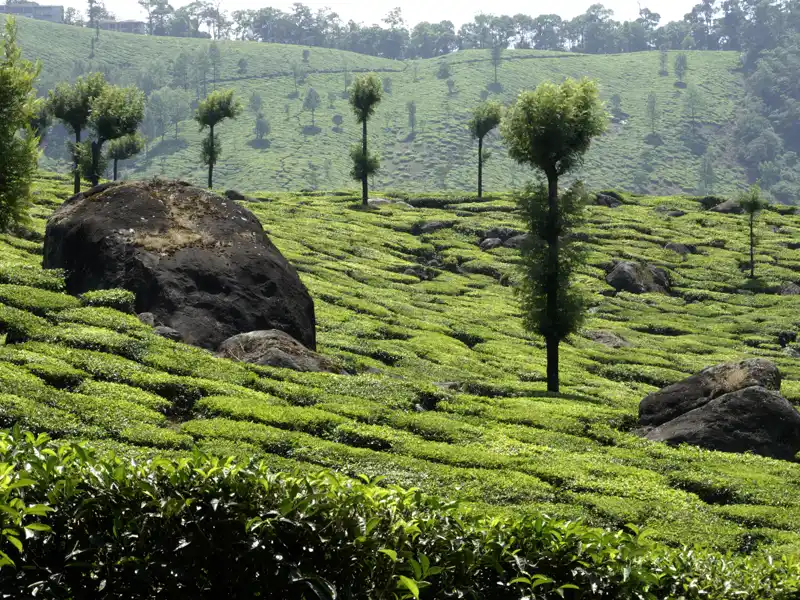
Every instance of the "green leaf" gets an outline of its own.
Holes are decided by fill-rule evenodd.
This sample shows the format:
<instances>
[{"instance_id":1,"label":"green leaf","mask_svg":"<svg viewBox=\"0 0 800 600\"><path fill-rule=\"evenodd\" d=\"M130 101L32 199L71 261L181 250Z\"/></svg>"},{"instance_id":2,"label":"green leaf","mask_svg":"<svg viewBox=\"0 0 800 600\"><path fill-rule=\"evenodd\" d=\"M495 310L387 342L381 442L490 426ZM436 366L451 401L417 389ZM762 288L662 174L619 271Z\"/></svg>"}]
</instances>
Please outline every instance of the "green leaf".
<instances>
[{"instance_id":1,"label":"green leaf","mask_svg":"<svg viewBox=\"0 0 800 600\"><path fill-rule=\"evenodd\" d=\"M412 594L415 599L419 600L419 587L415 581L405 576L401 575L399 577L400 585L406 588Z\"/></svg>"},{"instance_id":2,"label":"green leaf","mask_svg":"<svg viewBox=\"0 0 800 600\"><path fill-rule=\"evenodd\" d=\"M387 549L383 548L385 549L380 549L379 552L384 554L388 556L393 562L397 562L398 560L397 552L393 550Z\"/></svg>"}]
</instances>

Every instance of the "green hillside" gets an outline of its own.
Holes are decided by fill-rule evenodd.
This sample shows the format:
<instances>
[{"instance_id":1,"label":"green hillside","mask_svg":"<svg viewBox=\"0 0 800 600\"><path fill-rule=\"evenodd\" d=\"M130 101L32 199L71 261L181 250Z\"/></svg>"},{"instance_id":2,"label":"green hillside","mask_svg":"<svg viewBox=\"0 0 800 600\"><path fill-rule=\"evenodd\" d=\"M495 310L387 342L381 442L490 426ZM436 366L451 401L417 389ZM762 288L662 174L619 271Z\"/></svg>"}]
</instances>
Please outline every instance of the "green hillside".
<instances>
[{"instance_id":1,"label":"green hillside","mask_svg":"<svg viewBox=\"0 0 800 600\"><path fill-rule=\"evenodd\" d=\"M334 189L355 187L349 178L349 146L358 140L359 130L343 96L345 72L374 71L392 79L392 93L386 95L371 123L371 144L381 155L383 168L373 181L376 188L415 191L474 189L477 151L465 128L469 114L493 80L493 68L488 51L472 50L454 53L443 59L401 62L322 48L311 48L307 66L302 62L304 47L244 42L220 41L221 59L217 87L233 87L246 104L253 92L263 96L265 114L271 125L268 148L252 144L255 116L249 112L219 130L225 150L216 174L216 185L234 187L246 177L250 187L267 190ZM521 89L532 88L541 81L586 76L599 80L605 100L618 93L624 115L590 151L582 175L590 185L652 193L695 193L698 189L703 155L709 156L717 182L715 191L730 193L746 180L737 160L730 124L744 94L737 52L687 52L689 68L686 82L700 91L701 105L693 132L683 103L688 90L676 87L671 65L676 53L669 53L670 76L660 76L658 52L604 55L508 50L503 54L498 88L490 96L508 104ZM20 19L20 39L25 54L43 61L42 90L85 72L102 69L113 82L130 84L147 77L159 79L162 86L172 82L171 63L181 52L206 51L210 42L196 39L150 37L102 32L91 57L93 30ZM160 174L201 183L204 171L199 160L201 135L192 121L181 124L179 139L154 140L147 155L123 165L123 174L139 177ZM496 137L488 145L493 152L485 177L487 189L507 190L530 178L530 172L512 163ZM318 91L323 101L316 113L317 131L309 130L311 114L302 110L304 94L310 85ZM654 92L661 116L652 139L646 99ZM303 66L308 72L296 99L292 63ZM411 101L417 102L417 128L411 136L406 105ZM449 63L455 91L437 76L442 61ZM337 113L345 118L341 130L334 128L332 119ZM247 62L246 73L240 74L238 64L243 57ZM327 98L330 91L336 94L332 109ZM48 168L67 166L50 161Z\"/></svg>"},{"instance_id":2,"label":"green hillside","mask_svg":"<svg viewBox=\"0 0 800 600\"><path fill-rule=\"evenodd\" d=\"M186 453L194 446L212 454L263 458L272 468L309 470L324 466L352 476L364 474L458 499L490 513L539 513L616 527L631 523L648 526L656 538L672 544L702 543L736 553L800 554L800 466L793 462L654 444L633 435L639 401L647 393L709 365L750 355L776 361L784 375L783 394L800 404L800 359L779 345L779 332L797 330L800 296L778 296L776 287L799 278L800 256L790 243L800 233L800 218L766 211L758 226L757 268L763 293L752 293L740 268L747 242L743 217L711 213L690 197L628 197L620 208L590 207L584 231L592 252L580 278L594 296L584 331L562 346L562 397L546 394L543 341L524 333L511 285L518 251L504 248L483 252L477 247L484 231L495 226L519 227L509 197L489 196L479 203L455 196L409 198L414 207L390 206L372 212L354 209L357 199L349 195L255 193L261 201L248 203L280 250L295 264L316 302L320 351L341 358L357 375L307 374L215 360L209 353L160 338L133 316L87 305L62 293L59 272L41 272L41 242L0 235L0 328L25 343L0 345L0 423L48 432L58 438L91 440L95 446L129 455ZM668 270L674 284L673 294L613 295L602 277L613 259L645 260ZM42 233L45 219L70 191L66 178L42 177L36 185L35 228ZM615 349L590 340L592 330L621 335L631 346ZM663 248L668 240L696 244L699 252L684 258ZM418 235L420 224L441 220L446 226L431 234ZM683 217L665 217L665 208L687 211Z\"/></svg>"}]
</instances>

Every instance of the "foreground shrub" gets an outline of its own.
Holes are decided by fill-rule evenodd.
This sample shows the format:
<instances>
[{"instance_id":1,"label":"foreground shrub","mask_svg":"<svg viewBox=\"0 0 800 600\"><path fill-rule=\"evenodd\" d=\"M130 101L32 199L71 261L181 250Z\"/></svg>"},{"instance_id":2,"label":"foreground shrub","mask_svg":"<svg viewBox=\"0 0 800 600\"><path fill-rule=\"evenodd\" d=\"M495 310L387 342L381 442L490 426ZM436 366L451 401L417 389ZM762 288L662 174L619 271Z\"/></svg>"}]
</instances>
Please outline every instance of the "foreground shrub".
<instances>
[{"instance_id":1,"label":"foreground shrub","mask_svg":"<svg viewBox=\"0 0 800 600\"><path fill-rule=\"evenodd\" d=\"M499 599L592 598L793 598L800 586L797 562L723 558L696 550L679 552L660 547L638 532L610 532L542 517L517 520L481 517L417 491L350 481L326 472L304 476L270 472L263 464L237 464L231 459L211 458L198 453L189 458L174 460L157 459L141 464L97 455L83 445L60 445L17 431L0 434L0 517L2 524L0 567L0 597L75 598L495 598Z\"/></svg>"}]
</instances>

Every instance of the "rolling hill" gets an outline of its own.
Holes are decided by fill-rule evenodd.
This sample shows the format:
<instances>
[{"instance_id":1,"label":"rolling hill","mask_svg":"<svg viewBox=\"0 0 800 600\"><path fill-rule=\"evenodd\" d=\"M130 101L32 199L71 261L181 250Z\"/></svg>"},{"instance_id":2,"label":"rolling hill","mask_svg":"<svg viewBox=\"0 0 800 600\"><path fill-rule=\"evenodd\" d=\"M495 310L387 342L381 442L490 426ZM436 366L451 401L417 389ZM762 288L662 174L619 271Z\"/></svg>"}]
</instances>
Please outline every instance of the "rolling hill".
<instances>
[{"instance_id":1,"label":"rolling hill","mask_svg":"<svg viewBox=\"0 0 800 600\"><path fill-rule=\"evenodd\" d=\"M244 42L223 41L219 43L221 60L216 84L207 87L232 87L246 104L253 93L261 94L271 129L267 145L254 144L254 115L248 112L219 131L225 149L216 174L216 185L270 190L329 189L352 188L348 150L360 133L343 94L346 72L374 71L393 82L370 125L371 143L382 159L382 169L373 181L376 189L415 191L474 189L477 150L466 129L468 117L483 93L509 104L519 91L545 80L587 76L599 80L604 99L619 95L621 111L608 133L592 147L581 175L592 187L610 187L648 193L696 193L704 155L713 167L717 192L731 193L747 180L737 160L731 128L734 112L744 97L738 54L731 52L687 52L689 69L686 82L700 93L696 124L691 124L684 103L689 90L677 86L671 67L675 53L669 53L670 75L660 76L658 51L618 55L587 55L519 50L506 50L499 67L498 87L493 85L494 71L488 51L461 51L441 59L401 62L329 49ZM148 78L161 86L172 82L172 61L181 53L207 52L210 42L196 39L149 37L103 32L93 47L91 30L20 19L20 40L25 55L43 61L42 92L59 81L93 70L103 70L114 83L129 84ZM139 177L164 175L201 183L204 175L199 158L201 136L194 121L183 122L177 139L154 140L147 154L123 165L123 175ZM485 174L487 190L507 190L518 186L531 177L531 172L511 162L495 133L488 146L493 153ZM311 127L311 114L303 110L303 98L309 85L316 89L323 101L315 116L317 129ZM656 94L658 116L654 135L647 114L648 94ZM409 125L407 103L416 101L417 121L413 134ZM295 95L293 63L307 72ZM438 74L443 62L449 66L453 89ZM63 170L67 165L50 160L45 167ZM333 116L343 116L342 128L334 127ZM307 64L303 62L303 51L309 51Z\"/></svg>"},{"instance_id":2,"label":"rolling hill","mask_svg":"<svg viewBox=\"0 0 800 600\"><path fill-rule=\"evenodd\" d=\"M749 356L765 357L779 365L784 377L783 395L800 404L800 358L782 332L797 331L800 296L778 295L777 287L800 278L800 251L795 249L800 217L766 211L758 223L757 288L748 283L741 267L748 241L743 217L710 212L695 198L626 196L620 208L591 206L582 232L592 251L580 278L594 299L585 329L562 346L562 396L546 394L543 340L524 333L512 285L518 253L509 247L483 251L477 245L490 227L520 228L510 197L490 195L480 202L455 195L403 197L413 206L393 205L372 211L359 210L354 195L258 193L246 205L258 216L273 241L297 268L316 302L320 351L341 359L356 375L311 374L245 365L214 358L210 353L160 338L136 318L63 294L60 273L41 270L41 241L0 235L0 328L28 341L0 346L0 423L48 433L59 439L90 440L94 446L127 456L182 455L196 447L210 454L260 458L272 468L305 472L325 466L351 476L363 474L457 499L485 514L545 514L619 528L629 522L649 528L657 539L672 545L699 543L737 554L800 554L800 467L794 462L651 443L634 434L638 403L647 393L712 364ZM613 294L603 278L613 259L643 260L667 269L674 284L671 294ZM66 177L42 176L37 183L34 227L41 235L45 219L71 191ZM699 252L685 257L663 248L668 240L695 244ZM594 340L596 331L611 332L628 342L616 349ZM440 225L423 231L421 225L435 221ZM684 216L665 215L678 208Z\"/></svg>"}]
</instances>

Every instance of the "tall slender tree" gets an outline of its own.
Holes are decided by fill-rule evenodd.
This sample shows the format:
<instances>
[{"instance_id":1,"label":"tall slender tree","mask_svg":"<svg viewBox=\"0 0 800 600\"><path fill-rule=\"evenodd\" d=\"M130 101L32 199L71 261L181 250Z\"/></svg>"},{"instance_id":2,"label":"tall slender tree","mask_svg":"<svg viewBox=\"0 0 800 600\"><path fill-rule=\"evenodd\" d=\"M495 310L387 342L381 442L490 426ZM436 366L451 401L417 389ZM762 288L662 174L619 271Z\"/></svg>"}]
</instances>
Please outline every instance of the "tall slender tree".
<instances>
[{"instance_id":1,"label":"tall slender tree","mask_svg":"<svg viewBox=\"0 0 800 600\"><path fill-rule=\"evenodd\" d=\"M358 121L362 126L362 141L361 148L356 147L350 152L354 165L351 173L353 178L362 182L362 203L365 207L368 203L368 177L378 170L379 163L376 157L368 155L368 133L367 124L382 98L382 89L381 82L375 74L358 75L349 91L349 101Z\"/></svg>"},{"instance_id":2,"label":"tall slender tree","mask_svg":"<svg viewBox=\"0 0 800 600\"><path fill-rule=\"evenodd\" d=\"M478 105L474 111L473 116L468 125L472 137L478 140L478 198L482 198L483 182L483 167L485 155L483 145L485 137L501 123L503 107L499 102L485 102Z\"/></svg>"},{"instance_id":3,"label":"tall slender tree","mask_svg":"<svg viewBox=\"0 0 800 600\"><path fill-rule=\"evenodd\" d=\"M546 176L547 188L542 184L523 193L519 203L528 222L529 244L523 251L521 294L526 327L544 336L547 350L547 385L550 392L559 392L559 343L580 325L583 312L582 296L570 280L578 257L566 235L579 214L583 193L579 184L560 197L558 188L559 178L579 165L593 138L603 133L607 126L607 115L599 98L597 85L593 81L568 79L561 84L542 83L533 91L522 92L501 122L501 132L508 146L510 157L539 170Z\"/></svg>"},{"instance_id":4,"label":"tall slender tree","mask_svg":"<svg viewBox=\"0 0 800 600\"><path fill-rule=\"evenodd\" d=\"M81 181L79 149L82 139L82 133L88 125L91 113L92 102L97 98L108 85L102 73L94 73L85 78L79 77L73 85L64 83L57 86L54 90L50 92L48 101L51 112L55 118L61 121L73 132L75 139L72 150L74 165L74 194L80 193Z\"/></svg>"},{"instance_id":5,"label":"tall slender tree","mask_svg":"<svg viewBox=\"0 0 800 600\"><path fill-rule=\"evenodd\" d=\"M25 222L30 201L30 186L38 164L39 151L38 147L39 139L30 124L38 112L40 102L36 100L34 85L40 71L40 65L23 59L17 40L16 20L10 17L5 24L5 33L0 37L3 47L0 56L0 138L0 215L0 231L6 231L9 226Z\"/></svg>"},{"instance_id":6,"label":"tall slender tree","mask_svg":"<svg viewBox=\"0 0 800 600\"><path fill-rule=\"evenodd\" d=\"M755 234L755 222L760 212L766 208L768 204L762 196L759 185L755 184L739 196L739 203L748 219L749 237L750 271L749 278L755 279L755 250L757 240Z\"/></svg>"},{"instance_id":7,"label":"tall slender tree","mask_svg":"<svg viewBox=\"0 0 800 600\"><path fill-rule=\"evenodd\" d=\"M316 109L320 106L321 100L319 94L313 87L309 87L305 96L303 106L304 110L310 111L312 115L312 127L315 127L315 113Z\"/></svg>"},{"instance_id":8,"label":"tall slender tree","mask_svg":"<svg viewBox=\"0 0 800 600\"><path fill-rule=\"evenodd\" d=\"M202 153L203 161L208 167L208 188L213 189L213 169L221 153L221 145L214 129L223 121L227 119L235 119L242 111L242 107L239 101L235 97L233 90L218 90L213 92L204 100L200 103L196 111L195 120L199 123L201 131L209 128L209 135L203 140Z\"/></svg>"}]
</instances>

